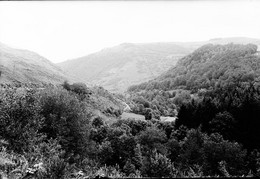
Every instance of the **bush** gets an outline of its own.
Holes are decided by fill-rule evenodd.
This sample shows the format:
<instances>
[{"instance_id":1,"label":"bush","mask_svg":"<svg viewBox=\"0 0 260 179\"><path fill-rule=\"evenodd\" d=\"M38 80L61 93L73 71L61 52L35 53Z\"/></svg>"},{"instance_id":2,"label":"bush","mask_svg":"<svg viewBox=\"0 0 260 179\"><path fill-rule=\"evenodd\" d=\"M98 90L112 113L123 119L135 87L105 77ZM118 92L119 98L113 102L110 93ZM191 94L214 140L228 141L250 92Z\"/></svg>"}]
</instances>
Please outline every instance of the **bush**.
<instances>
[{"instance_id":1,"label":"bush","mask_svg":"<svg viewBox=\"0 0 260 179\"><path fill-rule=\"evenodd\" d=\"M74 92L79 95L84 95L91 94L91 91L87 88L86 84L82 83L73 83L71 86L66 80L62 85L65 90L66 88L66 90Z\"/></svg>"},{"instance_id":2,"label":"bush","mask_svg":"<svg viewBox=\"0 0 260 179\"><path fill-rule=\"evenodd\" d=\"M173 175L173 171L174 169L171 163L170 159L169 159L164 155L157 153L156 150L154 150L151 156L151 158L146 158L146 163L142 168L142 175L143 175L151 177L170 177Z\"/></svg>"},{"instance_id":3,"label":"bush","mask_svg":"<svg viewBox=\"0 0 260 179\"><path fill-rule=\"evenodd\" d=\"M39 96L37 95L35 90L26 90L19 92L15 89L9 89L1 90L0 88L0 135L10 144L6 147L15 151L15 152L22 153L27 151L37 143L41 140L41 135L38 131L40 130L42 126L44 121L44 117L41 113L42 109L39 103Z\"/></svg>"},{"instance_id":4,"label":"bush","mask_svg":"<svg viewBox=\"0 0 260 179\"><path fill-rule=\"evenodd\" d=\"M91 115L83 102L78 99L75 95L71 94L65 90L57 88L50 88L46 89L40 93L41 114L45 117L45 124L41 130L41 132L46 134L48 138L55 138L60 139L60 143L62 147L66 152L66 156L75 155L79 154L84 156L88 149L84 146L87 146L89 142L90 120Z\"/></svg>"}]
</instances>

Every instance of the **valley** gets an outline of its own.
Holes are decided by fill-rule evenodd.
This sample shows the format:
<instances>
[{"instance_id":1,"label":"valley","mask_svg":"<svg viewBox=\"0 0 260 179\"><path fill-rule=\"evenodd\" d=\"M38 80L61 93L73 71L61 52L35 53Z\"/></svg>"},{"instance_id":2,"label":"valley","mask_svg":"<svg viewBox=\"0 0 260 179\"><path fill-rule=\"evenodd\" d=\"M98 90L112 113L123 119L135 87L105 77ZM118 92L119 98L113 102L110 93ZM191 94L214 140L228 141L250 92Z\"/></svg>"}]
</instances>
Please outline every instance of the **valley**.
<instances>
[{"instance_id":1,"label":"valley","mask_svg":"<svg viewBox=\"0 0 260 179\"><path fill-rule=\"evenodd\" d=\"M1 74L0 79L0 119L0 145L7 146L7 150L1 151L1 166L9 166L13 171L4 170L4 174L10 175L20 167L35 171L34 175L48 177L52 175L58 175L54 169L57 165L61 167L60 171L65 171L76 177L80 175L64 166L78 165L77 172L81 172L82 176L93 176L103 175L112 177L117 176L147 177L214 176L235 176L250 175L259 176L259 167L255 161L259 159L260 141L259 133L260 99L260 58L258 54L260 41L255 39L243 38L231 38L227 39L214 39L209 42L137 44L123 44L77 59L58 64L54 64L45 58L33 52L15 49L1 44L0 49ZM44 165L44 170L34 165ZM18 164L15 160L23 161ZM23 162L30 165L23 166ZM23 176L27 172L21 171Z\"/></svg>"},{"instance_id":2,"label":"valley","mask_svg":"<svg viewBox=\"0 0 260 179\"><path fill-rule=\"evenodd\" d=\"M37 2L0 0L0 179L71 179L190 178L260 178L260 24L257 20L260 16L260 0L231 0L227 1L207 0L104 0L57 1L47 0Z\"/></svg>"}]
</instances>

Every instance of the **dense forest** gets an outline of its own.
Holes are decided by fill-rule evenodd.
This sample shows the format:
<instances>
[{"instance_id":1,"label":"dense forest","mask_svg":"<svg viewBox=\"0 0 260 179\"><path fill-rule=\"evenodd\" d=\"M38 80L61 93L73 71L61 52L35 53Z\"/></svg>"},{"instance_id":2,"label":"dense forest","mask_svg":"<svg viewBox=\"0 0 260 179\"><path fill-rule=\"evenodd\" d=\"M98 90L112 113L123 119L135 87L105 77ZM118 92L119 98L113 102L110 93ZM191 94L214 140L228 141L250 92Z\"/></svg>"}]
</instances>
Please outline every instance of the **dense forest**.
<instances>
[{"instance_id":1,"label":"dense forest","mask_svg":"<svg viewBox=\"0 0 260 179\"><path fill-rule=\"evenodd\" d=\"M154 80L138 85L130 87L127 96L114 95L101 88L91 89L80 83L72 84L65 82L61 85L25 86L0 85L0 165L1 175L10 178L22 178L28 175L38 178L68 179L73 178L89 178L99 176L114 177L189 177L218 176L226 177L237 176L260 176L260 133L258 129L260 125L259 119L260 113L260 85L259 81L260 59L256 54L257 48L254 44L242 45L230 44L226 45L206 45L180 60L176 66ZM145 115L146 120L128 119L120 119L123 109L119 100L127 102L134 113ZM162 122L159 116L172 116L177 118L175 122Z\"/></svg>"},{"instance_id":2,"label":"dense forest","mask_svg":"<svg viewBox=\"0 0 260 179\"><path fill-rule=\"evenodd\" d=\"M256 54L257 50L257 46L253 44L244 45L236 44L230 44L224 45L215 45L209 44L201 47L189 55L179 60L176 66L170 69L162 75L151 81L130 87L128 91L133 91L138 92L142 90L152 90L156 89L160 90L167 91L174 89L185 89L193 91L200 89L206 88L206 89L215 87L219 86L223 86L228 84L233 83L238 80L242 82L255 81L259 81L260 69L260 57Z\"/></svg>"},{"instance_id":3,"label":"dense forest","mask_svg":"<svg viewBox=\"0 0 260 179\"><path fill-rule=\"evenodd\" d=\"M260 81L260 57L257 53L257 46L253 44L243 45L233 43L225 45L216 45L208 44L201 47L185 57L179 60L176 66L174 67L155 79L141 84L132 86L127 90L130 95L130 101L135 101L133 108L135 112L142 114L148 113L145 111L152 111L154 116L162 115L167 116L174 116L183 102L198 98L198 95L203 93L208 90L213 90L217 88L229 86L235 86L239 83L247 83L258 84ZM144 108L150 108L147 110Z\"/></svg>"}]
</instances>

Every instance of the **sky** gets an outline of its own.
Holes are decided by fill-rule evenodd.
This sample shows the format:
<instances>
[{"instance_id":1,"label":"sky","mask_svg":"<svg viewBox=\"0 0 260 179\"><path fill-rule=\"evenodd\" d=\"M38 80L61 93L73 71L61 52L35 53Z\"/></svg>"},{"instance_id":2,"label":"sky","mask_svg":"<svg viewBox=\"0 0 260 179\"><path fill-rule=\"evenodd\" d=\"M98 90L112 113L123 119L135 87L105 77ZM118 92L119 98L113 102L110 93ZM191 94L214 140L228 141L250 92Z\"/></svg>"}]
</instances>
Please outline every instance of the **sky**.
<instances>
[{"instance_id":1,"label":"sky","mask_svg":"<svg viewBox=\"0 0 260 179\"><path fill-rule=\"evenodd\" d=\"M236 0L224 1L203 1L188 0L184 1L62 1L0 1L0 42L15 48L27 49L38 53L55 63L87 55L98 51L104 48L115 46L124 43L172 42L181 41L202 41L214 38L227 37L243 37L260 38L260 1L254 0L234 1Z\"/></svg>"}]
</instances>

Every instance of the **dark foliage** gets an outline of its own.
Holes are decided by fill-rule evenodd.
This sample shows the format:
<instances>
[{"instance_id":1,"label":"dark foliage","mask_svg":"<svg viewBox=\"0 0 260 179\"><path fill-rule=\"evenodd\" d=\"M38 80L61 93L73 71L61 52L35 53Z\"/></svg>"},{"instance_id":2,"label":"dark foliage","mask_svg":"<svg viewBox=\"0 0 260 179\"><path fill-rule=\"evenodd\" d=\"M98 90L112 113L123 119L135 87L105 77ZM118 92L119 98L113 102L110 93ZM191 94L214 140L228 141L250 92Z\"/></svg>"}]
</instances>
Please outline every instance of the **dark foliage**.
<instances>
[{"instance_id":1,"label":"dark foliage","mask_svg":"<svg viewBox=\"0 0 260 179\"><path fill-rule=\"evenodd\" d=\"M217 132L223 135L227 139L231 140L235 140L242 143L246 147L251 150L255 148L259 149L260 134L258 129L260 125L259 121L260 111L260 88L252 84L246 85L240 84L230 86L218 88L212 91L208 91L202 99L196 102L192 101L189 103L182 105L179 111L178 118L176 122L176 127L183 125L187 126L189 128L197 128L201 125L202 130L208 133Z\"/></svg>"}]
</instances>

